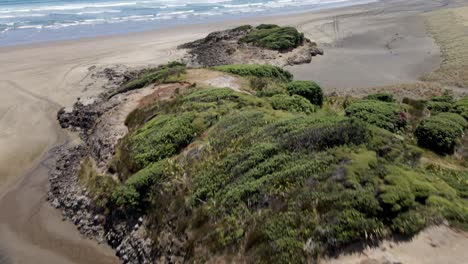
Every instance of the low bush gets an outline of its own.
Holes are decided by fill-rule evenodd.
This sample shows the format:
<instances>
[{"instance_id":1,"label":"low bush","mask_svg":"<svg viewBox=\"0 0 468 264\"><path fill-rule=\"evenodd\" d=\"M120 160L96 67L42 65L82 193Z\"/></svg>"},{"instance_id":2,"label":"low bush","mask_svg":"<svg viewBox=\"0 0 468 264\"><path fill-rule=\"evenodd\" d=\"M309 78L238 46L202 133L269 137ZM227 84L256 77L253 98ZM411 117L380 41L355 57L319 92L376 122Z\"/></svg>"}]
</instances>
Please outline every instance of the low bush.
<instances>
[{"instance_id":1,"label":"low bush","mask_svg":"<svg viewBox=\"0 0 468 264\"><path fill-rule=\"evenodd\" d=\"M345 145L359 145L367 142L369 138L370 134L369 130L364 122L356 119L349 119L338 122L329 124L321 124L308 128L304 131L287 139L287 145L290 150L295 151L322 151L328 148Z\"/></svg>"},{"instance_id":2,"label":"low bush","mask_svg":"<svg viewBox=\"0 0 468 264\"><path fill-rule=\"evenodd\" d=\"M430 100L426 102L426 107L433 113L449 112L452 108L455 101L453 96L450 92L446 91L440 96L434 97Z\"/></svg>"},{"instance_id":3,"label":"low bush","mask_svg":"<svg viewBox=\"0 0 468 264\"><path fill-rule=\"evenodd\" d=\"M292 112L300 112L310 114L316 111L316 107L303 97L302 96L294 95L291 96L282 94L278 94L268 98L274 110L282 110Z\"/></svg>"},{"instance_id":4,"label":"low bush","mask_svg":"<svg viewBox=\"0 0 468 264\"><path fill-rule=\"evenodd\" d=\"M163 65L153 69L149 69L144 71L138 76L134 79L130 80L124 84L118 90L116 93L122 93L127 91L141 88L146 86L150 84L161 84L163 83L180 81L182 76L186 71L186 65L178 62L170 62L170 63Z\"/></svg>"},{"instance_id":5,"label":"low bush","mask_svg":"<svg viewBox=\"0 0 468 264\"><path fill-rule=\"evenodd\" d=\"M451 92L447 90L440 96L437 96L432 98L430 101L439 102L453 103L455 100Z\"/></svg>"},{"instance_id":6,"label":"low bush","mask_svg":"<svg viewBox=\"0 0 468 264\"><path fill-rule=\"evenodd\" d=\"M349 107L348 106L345 110L347 116L355 117L360 119L366 122L388 130L392 132L396 132L405 128L407 124L407 118L405 109L401 106L397 104L384 102L373 100L361 100L351 104Z\"/></svg>"},{"instance_id":7,"label":"low bush","mask_svg":"<svg viewBox=\"0 0 468 264\"><path fill-rule=\"evenodd\" d=\"M464 119L461 115L454 113L439 113L441 114L437 114L437 118L442 119L444 119L452 121L452 122L457 124L463 129L467 128L468 126L468 121Z\"/></svg>"},{"instance_id":8,"label":"low bush","mask_svg":"<svg viewBox=\"0 0 468 264\"><path fill-rule=\"evenodd\" d=\"M320 86L314 82L310 81L294 81L290 83L289 83L287 87L287 91L292 95L298 95L302 96L308 100L313 104L321 107L323 104L323 94L322 90Z\"/></svg>"},{"instance_id":9,"label":"low bush","mask_svg":"<svg viewBox=\"0 0 468 264\"><path fill-rule=\"evenodd\" d=\"M241 39L242 42L250 43L256 46L280 51L293 49L301 45L304 41L304 34L297 31L297 29L293 27L280 27L276 25L267 25L263 24L250 31L246 36Z\"/></svg>"},{"instance_id":10,"label":"low bush","mask_svg":"<svg viewBox=\"0 0 468 264\"><path fill-rule=\"evenodd\" d=\"M194 116L192 113L185 113L179 116L173 115L165 115L156 117L150 121L144 126L133 133L127 138L128 142L125 142L127 147L126 151L129 159L126 162L133 165L131 171L137 171L144 168L154 162L170 157L175 154L190 143L195 136L196 131L192 123Z\"/></svg>"},{"instance_id":11,"label":"low bush","mask_svg":"<svg viewBox=\"0 0 468 264\"><path fill-rule=\"evenodd\" d=\"M432 150L441 154L449 154L453 153L455 148L458 144L460 139L463 135L463 130L466 126L466 122L460 115L452 113L444 113L442 114L434 115L422 121L417 127L414 133L419 145ZM464 121L465 123L461 122L459 121Z\"/></svg>"},{"instance_id":12,"label":"low bush","mask_svg":"<svg viewBox=\"0 0 468 264\"><path fill-rule=\"evenodd\" d=\"M147 202L148 196L150 189L154 187L154 185L161 183L165 178L167 174L165 171L168 166L168 160L162 160L152 164L136 173L126 180L124 184L115 189L112 194L113 201L117 206L129 209L143 209L144 203Z\"/></svg>"},{"instance_id":13,"label":"low bush","mask_svg":"<svg viewBox=\"0 0 468 264\"><path fill-rule=\"evenodd\" d=\"M396 101L393 96L393 95L385 93L377 93L375 94L371 94L367 96L366 96L362 99L369 100L374 100L391 103L397 102Z\"/></svg>"},{"instance_id":14,"label":"low bush","mask_svg":"<svg viewBox=\"0 0 468 264\"><path fill-rule=\"evenodd\" d=\"M272 78L287 82L292 81L293 75L288 71L276 66L266 65L251 64L247 65L243 64L241 65L225 65L217 66L213 67L213 69L220 71L242 76L249 77L255 77Z\"/></svg>"},{"instance_id":15,"label":"low bush","mask_svg":"<svg viewBox=\"0 0 468 264\"><path fill-rule=\"evenodd\" d=\"M244 25L237 27L231 30L236 31L245 31L253 29L253 26L249 25Z\"/></svg>"},{"instance_id":16,"label":"low bush","mask_svg":"<svg viewBox=\"0 0 468 264\"><path fill-rule=\"evenodd\" d=\"M459 100L454 104L452 110L450 111L458 114L465 118L468 122L468 96Z\"/></svg>"},{"instance_id":17,"label":"low bush","mask_svg":"<svg viewBox=\"0 0 468 264\"><path fill-rule=\"evenodd\" d=\"M448 112L452 109L453 103L444 102L432 101L427 101L426 104L427 109L431 111L433 114L438 113L444 112Z\"/></svg>"}]
</instances>

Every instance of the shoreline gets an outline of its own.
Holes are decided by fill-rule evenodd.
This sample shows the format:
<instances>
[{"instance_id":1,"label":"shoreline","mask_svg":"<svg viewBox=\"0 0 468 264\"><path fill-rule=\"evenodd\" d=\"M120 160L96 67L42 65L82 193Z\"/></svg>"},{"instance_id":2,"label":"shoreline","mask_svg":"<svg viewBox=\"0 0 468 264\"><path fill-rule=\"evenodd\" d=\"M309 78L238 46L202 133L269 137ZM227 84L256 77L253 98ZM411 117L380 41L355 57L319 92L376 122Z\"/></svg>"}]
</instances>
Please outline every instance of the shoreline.
<instances>
[{"instance_id":1,"label":"shoreline","mask_svg":"<svg viewBox=\"0 0 468 264\"><path fill-rule=\"evenodd\" d=\"M53 40L40 42L28 43L14 45L0 46L0 53L2 50L40 47L49 46L58 46L81 42L92 42L105 41L111 39L117 40L121 39L137 37L142 37L175 30L193 30L199 28L203 28L207 29L212 28L218 28L218 30L227 29L225 27L242 25L247 23L258 24L268 21L272 23L279 20L278 24L288 25L287 21L292 19L292 21L303 20L304 18L309 16L320 17L336 13L353 11L355 9L370 8L393 1L395 0L368 0L371 2L350 5L303 11L294 11L282 13L265 14L258 16L253 15L251 16L236 18L231 18L226 20L206 21L200 23L188 24L181 24L135 32L130 32L96 36L69 39Z\"/></svg>"},{"instance_id":2,"label":"shoreline","mask_svg":"<svg viewBox=\"0 0 468 264\"><path fill-rule=\"evenodd\" d=\"M91 258L103 252L85 251L83 258L74 260L66 244L58 249L52 248L60 243L60 236L50 230L51 225L60 225L59 234L76 239L78 247L87 248L99 247L94 241L81 239L74 225L68 222L62 222L58 213L45 199L48 184L47 177L48 168L42 164L49 156L48 150L58 146L65 135L59 129L55 113L62 106L71 106L77 97L85 98L99 94L103 89L98 84L87 86L88 68L94 65L108 65L123 64L131 66L141 66L161 64L178 58L182 53L174 48L179 44L203 37L211 31L223 29L239 24L239 20L214 24L194 25L121 35L16 46L0 48L0 56L5 59L0 63L0 81L7 84L0 89L3 98L0 102L6 107L0 109L0 127L14 123L8 131L0 131L0 144L4 153L0 153L0 173L2 168L21 168L8 175L7 184L0 180L0 208L9 208L10 215L0 217L0 231L9 233L9 239L0 241L0 245L14 240L16 248L5 247L14 259L35 260L33 253L28 254L19 248L37 249L44 256L53 256L57 263L86 263L86 256ZM289 16L255 18L241 22L254 24L259 22L295 25L301 25L301 30L320 43L331 46L335 41L326 34L326 29L321 35L317 29L327 28L333 16L348 15L351 22L347 30L361 31L354 40L352 37L347 49L334 49L351 55L350 59L362 59L360 49L368 36L365 31L376 31L376 23L360 27L363 20L368 23L376 20L366 18L366 12L372 12L383 6L393 7L393 3L398 3L404 7L406 1L385 0L377 3L327 10L323 12L308 12ZM379 41L386 32L382 32L373 39L377 48L373 46L368 50L382 54L381 61L394 56L384 52ZM49 230L40 225L33 225L24 232L18 232L19 219L26 219L23 225L38 219L44 224L45 217ZM323 60L313 59L312 66L304 69L292 69L294 73L305 74L314 73L313 67L324 68ZM339 60L343 53L329 55L326 48L324 59L330 58L329 65L339 65ZM361 79L365 82L371 80L364 77L379 73L381 69L376 66L368 72L359 72ZM357 66L346 63L343 67L344 77L355 75L351 70ZM397 20L395 13L405 16L412 16L399 10L381 14ZM427 49L438 53L438 48L428 40L426 35L423 39ZM427 61L427 55L422 53L408 60ZM399 45L395 50L403 50L416 42L409 41ZM391 66L399 66L404 61L401 56L392 61ZM41 154L31 153L31 146L42 146ZM52 247L46 250L41 247L41 243L50 239ZM419 1L418 3L430 9L434 1ZM17 159L28 155L32 157L23 163L18 163ZM417 26L406 34L411 35L421 29ZM337 73L329 73L326 77L336 80ZM419 72L413 72L410 77L417 80ZM388 78L399 80L399 72L391 72L396 78ZM35 208L27 207L31 201L36 201ZM436 68L439 61L427 62ZM11 201L19 199L17 206L11 205ZM34 195L24 195L30 190Z\"/></svg>"},{"instance_id":3,"label":"shoreline","mask_svg":"<svg viewBox=\"0 0 468 264\"><path fill-rule=\"evenodd\" d=\"M57 36L55 39L34 41L33 42L9 41L14 43L12 44L0 45L0 49L3 48L54 43L68 41L78 41L84 39L93 39L100 38L124 36L136 34L143 34L168 29L175 29L190 26L198 26L203 27L212 24L247 21L255 19L263 19L295 16L305 14L324 12L331 10L343 9L373 4L386 0L359 0L359 3L328 3L318 7L310 7L306 11L298 9L296 10L290 10L282 12L278 10L272 10L269 12L260 12L259 14L251 13L231 15L225 20L221 15L211 18L200 18L200 21L194 23L190 23L186 21L177 21L177 23L169 24L161 24L150 26L146 25L147 29L139 30L130 30L127 32L119 32L114 29L115 33L105 33L101 35L98 33L69 38L65 37L61 38ZM50 35L58 34L52 31L48 34ZM73 34L73 32L63 32L63 34ZM86 25L82 28L77 30L86 30ZM102 26L106 24L97 24L93 26ZM116 24L118 29L120 24ZM134 24L136 22L128 22ZM132 25L133 29L136 25Z\"/></svg>"}]
</instances>

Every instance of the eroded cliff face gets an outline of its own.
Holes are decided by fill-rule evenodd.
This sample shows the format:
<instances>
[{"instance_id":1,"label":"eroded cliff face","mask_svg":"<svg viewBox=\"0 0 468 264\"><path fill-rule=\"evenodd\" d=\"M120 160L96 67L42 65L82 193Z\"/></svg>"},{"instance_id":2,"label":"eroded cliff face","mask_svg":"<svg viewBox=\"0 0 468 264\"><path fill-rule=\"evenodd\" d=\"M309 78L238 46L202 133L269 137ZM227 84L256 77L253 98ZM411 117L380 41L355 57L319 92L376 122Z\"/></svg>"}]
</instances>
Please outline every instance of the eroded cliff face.
<instances>
[{"instance_id":1,"label":"eroded cliff face","mask_svg":"<svg viewBox=\"0 0 468 264\"><path fill-rule=\"evenodd\" d=\"M124 263L152 263L152 241L147 237L144 217L140 214L127 214L117 209L111 212L105 211L101 201L93 193L90 187L87 187L82 171L84 167L103 179L107 177L112 181L112 174L108 172L108 164L114 154L115 147L120 139L128 133L128 129L125 125L125 119L130 112L137 107L140 99L154 92L153 87L149 87L109 97L110 94L139 71L120 66L102 69L90 68L92 82L99 82L105 89L102 94L94 98L78 99L72 109L61 109L56 116L62 127L78 133L80 140L71 144L62 146L56 150L56 165L49 175L50 188L48 199L54 207L62 211L63 218L71 221L75 224L82 235L110 244Z\"/></svg>"},{"instance_id":2,"label":"eroded cliff face","mask_svg":"<svg viewBox=\"0 0 468 264\"><path fill-rule=\"evenodd\" d=\"M212 33L205 38L181 45L178 49L187 49L188 52L184 59L188 66L197 67L205 67L232 64L268 64L278 66L295 65L299 64L310 63L313 57L319 55L323 55L323 50L318 47L316 43L304 37L299 46L293 48L281 50L277 50L260 47L242 40L253 30L251 27L238 27L240 28L226 30Z\"/></svg>"}]
</instances>

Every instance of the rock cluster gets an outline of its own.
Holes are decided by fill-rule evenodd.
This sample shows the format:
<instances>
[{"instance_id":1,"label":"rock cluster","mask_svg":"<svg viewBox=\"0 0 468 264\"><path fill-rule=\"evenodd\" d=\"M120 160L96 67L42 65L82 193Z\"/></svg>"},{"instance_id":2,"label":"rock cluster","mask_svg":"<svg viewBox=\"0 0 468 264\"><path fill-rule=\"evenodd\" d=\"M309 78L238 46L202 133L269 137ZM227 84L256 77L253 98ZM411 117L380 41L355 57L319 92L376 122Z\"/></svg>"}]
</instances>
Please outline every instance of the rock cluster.
<instances>
[{"instance_id":1,"label":"rock cluster","mask_svg":"<svg viewBox=\"0 0 468 264\"><path fill-rule=\"evenodd\" d=\"M230 64L250 64L255 63L282 66L309 63L314 55L323 55L323 50L317 47L317 44L305 38L303 45L292 50L284 52L257 47L239 40L249 33L250 29L246 29L242 28L225 30L211 33L205 38L181 45L177 48L182 49L188 49L188 53L183 60L188 66L195 67L206 67Z\"/></svg>"},{"instance_id":2,"label":"rock cluster","mask_svg":"<svg viewBox=\"0 0 468 264\"><path fill-rule=\"evenodd\" d=\"M82 160L88 157L92 157L98 162L105 163L109 158L118 139L125 134L123 121L109 118L109 112L120 106L125 105L129 96L128 94L115 96L110 99L106 96L113 89L105 89L101 95L88 101L78 100L71 110L62 109L57 113L57 118L62 128L67 128L78 132L82 141L77 146L62 146L56 149L56 164L49 174L50 189L48 193L48 199L53 206L62 212L63 220L68 220L74 223L81 234L89 238L93 238L102 243L107 243L116 250L116 255L125 263L152 263L154 258L152 242L146 235L146 223L144 217L137 214L128 215L116 208L113 212L107 213L92 199L89 191L80 183L78 173ZM89 70L101 74L98 78L104 78L108 79L107 87L118 88L125 76L107 67L104 71ZM121 126L111 127L116 123L122 123ZM136 92L130 92L130 96Z\"/></svg>"},{"instance_id":3,"label":"rock cluster","mask_svg":"<svg viewBox=\"0 0 468 264\"><path fill-rule=\"evenodd\" d=\"M57 116L59 123L62 128L80 128L86 130L90 129L94 124L96 120L102 113L98 110L94 104L89 104L85 105L78 100L74 105L72 110L68 112L63 108L58 111Z\"/></svg>"},{"instance_id":4,"label":"rock cluster","mask_svg":"<svg viewBox=\"0 0 468 264\"><path fill-rule=\"evenodd\" d=\"M50 190L48 194L48 199L54 207L62 211L63 219L72 221L77 227L81 234L87 237L96 239L100 242L106 242L116 250L116 255L121 258L124 263L152 263L153 258L152 245L152 241L145 236L145 220L141 217L135 219L136 216L129 217L124 215L117 211L105 216L89 197L89 192L79 184L77 173L81 160L87 155L89 151L84 143L70 148L63 146L56 150L57 157L56 166L52 171L49 178L50 184Z\"/></svg>"}]
</instances>

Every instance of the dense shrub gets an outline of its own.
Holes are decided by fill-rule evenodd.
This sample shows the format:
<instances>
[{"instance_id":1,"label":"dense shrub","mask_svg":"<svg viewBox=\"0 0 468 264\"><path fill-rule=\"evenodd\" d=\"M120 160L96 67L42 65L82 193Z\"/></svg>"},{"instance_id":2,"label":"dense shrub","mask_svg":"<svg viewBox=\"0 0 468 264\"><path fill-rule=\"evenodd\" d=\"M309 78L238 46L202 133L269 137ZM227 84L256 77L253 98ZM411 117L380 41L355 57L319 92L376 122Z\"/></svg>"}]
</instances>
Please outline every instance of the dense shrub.
<instances>
[{"instance_id":1,"label":"dense shrub","mask_svg":"<svg viewBox=\"0 0 468 264\"><path fill-rule=\"evenodd\" d=\"M323 94L322 90L320 86L314 82L310 81L294 81L290 83L289 83L287 87L287 91L292 95L299 95L304 97L308 100L313 104L321 107L323 103Z\"/></svg>"},{"instance_id":2,"label":"dense shrub","mask_svg":"<svg viewBox=\"0 0 468 264\"><path fill-rule=\"evenodd\" d=\"M302 132L287 139L288 148L294 151L301 151L305 150L312 151L321 151L330 148L343 145L359 145L367 142L369 138L370 134L365 123L359 120L350 119L330 124L320 124L309 128Z\"/></svg>"},{"instance_id":3,"label":"dense shrub","mask_svg":"<svg viewBox=\"0 0 468 264\"><path fill-rule=\"evenodd\" d=\"M427 109L429 109L433 114L438 113L445 112L449 112L452 108L453 104L452 103L444 102L430 101L426 103Z\"/></svg>"},{"instance_id":4,"label":"dense shrub","mask_svg":"<svg viewBox=\"0 0 468 264\"><path fill-rule=\"evenodd\" d=\"M466 119L467 121L468 119L468 97L464 97L458 101L453 105L453 109L451 111L460 115Z\"/></svg>"},{"instance_id":5,"label":"dense shrub","mask_svg":"<svg viewBox=\"0 0 468 264\"><path fill-rule=\"evenodd\" d=\"M135 116L140 116L130 128L130 132L117 149L116 157L124 161L131 161L139 154L142 163L131 172L127 178L121 178L121 184L112 193L112 204L124 209L136 209L147 215L149 231L153 238L155 250L168 250L163 236L188 237L176 246L185 253L183 261L205 263L213 260L213 256L231 257L241 255L263 262L286 263L305 263L324 253L333 253L354 242L374 242L393 233L411 236L435 220L444 218L453 223L468 223L466 172L449 169L439 170L418 166L422 151L403 135L397 135L367 122L390 128L401 127L400 111L405 111L399 105L377 100L363 100L353 103L347 110L355 108L347 114L358 118L346 117L329 109L319 109L313 114L301 114L317 107L301 96L285 94L262 98L226 89L197 89ZM462 123L462 118L453 114L440 114L439 119ZM272 108L288 110L278 111Z\"/></svg>"},{"instance_id":6,"label":"dense shrub","mask_svg":"<svg viewBox=\"0 0 468 264\"><path fill-rule=\"evenodd\" d=\"M134 163L134 169L138 170L144 168L152 163L169 157L175 154L190 143L194 137L196 132L192 122L195 119L193 113L187 113L179 116L171 115L166 115L154 118L142 127L130 135L129 136L127 144L128 149L125 150L129 153L129 157Z\"/></svg>"},{"instance_id":7,"label":"dense shrub","mask_svg":"<svg viewBox=\"0 0 468 264\"><path fill-rule=\"evenodd\" d=\"M236 31L245 31L253 29L254 28L250 25L244 25L237 27L231 30Z\"/></svg>"},{"instance_id":8,"label":"dense shrub","mask_svg":"<svg viewBox=\"0 0 468 264\"><path fill-rule=\"evenodd\" d=\"M160 183L165 179L166 175L165 171L168 166L168 160L162 160L152 164L145 168L139 171L126 180L124 184L115 189L112 194L112 198L114 202L117 206L122 206L131 209L138 209L144 205L145 200L147 200L150 190L155 184Z\"/></svg>"},{"instance_id":9,"label":"dense shrub","mask_svg":"<svg viewBox=\"0 0 468 264\"><path fill-rule=\"evenodd\" d=\"M461 115L453 113L439 113L441 114L437 114L437 118L442 119L444 119L452 121L452 122L457 124L464 129L468 127L468 121L464 119Z\"/></svg>"},{"instance_id":10,"label":"dense shrub","mask_svg":"<svg viewBox=\"0 0 468 264\"><path fill-rule=\"evenodd\" d=\"M367 96L366 96L362 99L373 100L377 100L379 101L391 103L396 102L396 101L393 96L393 95L385 93L378 93L374 94L371 94Z\"/></svg>"},{"instance_id":11,"label":"dense shrub","mask_svg":"<svg viewBox=\"0 0 468 264\"><path fill-rule=\"evenodd\" d=\"M274 25L260 25L250 32L244 37L240 40L243 42L251 43L256 46L276 50L286 50L293 49L301 45L304 41L304 34L299 32L293 27L281 27Z\"/></svg>"},{"instance_id":12,"label":"dense shrub","mask_svg":"<svg viewBox=\"0 0 468 264\"><path fill-rule=\"evenodd\" d=\"M366 122L388 130L392 132L398 131L404 128L407 124L405 109L399 105L394 103L390 103L372 100L361 100L354 103L345 109L346 115L358 118Z\"/></svg>"},{"instance_id":13,"label":"dense shrub","mask_svg":"<svg viewBox=\"0 0 468 264\"><path fill-rule=\"evenodd\" d=\"M462 117L457 114L451 113L445 113L429 117L421 122L416 129L414 133L420 146L430 149L442 154L450 154L454 152L454 150L463 134L463 130L466 126L466 121ZM463 120L465 123L459 122Z\"/></svg>"},{"instance_id":14,"label":"dense shrub","mask_svg":"<svg viewBox=\"0 0 468 264\"><path fill-rule=\"evenodd\" d=\"M223 65L214 67L214 69L219 71L226 72L242 76L250 77L248 76L257 77L272 78L287 82L291 81L293 79L293 75L288 71L276 66L266 65L251 64L247 65L244 64L240 65Z\"/></svg>"},{"instance_id":15,"label":"dense shrub","mask_svg":"<svg viewBox=\"0 0 468 264\"><path fill-rule=\"evenodd\" d=\"M293 112L302 112L308 114L312 113L316 111L316 107L303 97L302 96L294 95L291 96L282 94L273 95L269 100L274 110L281 110Z\"/></svg>"},{"instance_id":16,"label":"dense shrub","mask_svg":"<svg viewBox=\"0 0 468 264\"><path fill-rule=\"evenodd\" d=\"M453 95L447 89L441 96L437 96L432 98L430 101L439 102L453 103L455 101Z\"/></svg>"},{"instance_id":17,"label":"dense shrub","mask_svg":"<svg viewBox=\"0 0 468 264\"><path fill-rule=\"evenodd\" d=\"M450 92L446 91L445 91L443 95L435 97L434 97L430 100L426 102L426 107L433 113L449 112L452 108L455 101L453 96Z\"/></svg>"}]
</instances>

